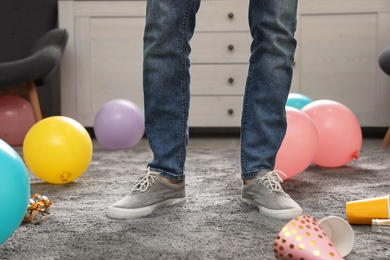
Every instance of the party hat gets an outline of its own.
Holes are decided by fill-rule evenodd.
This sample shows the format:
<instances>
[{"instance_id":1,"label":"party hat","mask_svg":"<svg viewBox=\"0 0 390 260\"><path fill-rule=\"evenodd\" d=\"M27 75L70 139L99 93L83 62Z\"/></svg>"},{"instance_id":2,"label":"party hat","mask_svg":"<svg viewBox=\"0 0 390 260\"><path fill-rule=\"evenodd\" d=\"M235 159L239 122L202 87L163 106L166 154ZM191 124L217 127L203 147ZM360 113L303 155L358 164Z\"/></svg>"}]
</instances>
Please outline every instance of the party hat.
<instances>
[{"instance_id":1,"label":"party hat","mask_svg":"<svg viewBox=\"0 0 390 260\"><path fill-rule=\"evenodd\" d=\"M343 259L329 238L321 228L316 220L310 216L304 215L293 219L283 227L274 243L274 254L277 259L294 259L298 260L303 259L308 259L312 260L316 259L321 260L325 260L333 259L338 260Z\"/></svg>"},{"instance_id":2,"label":"party hat","mask_svg":"<svg viewBox=\"0 0 390 260\"><path fill-rule=\"evenodd\" d=\"M341 256L345 257L352 251L354 244L355 237L354 232L352 228L348 223L348 222L341 218L336 216L328 216L317 222L327 236L332 242L334 246Z\"/></svg>"}]
</instances>

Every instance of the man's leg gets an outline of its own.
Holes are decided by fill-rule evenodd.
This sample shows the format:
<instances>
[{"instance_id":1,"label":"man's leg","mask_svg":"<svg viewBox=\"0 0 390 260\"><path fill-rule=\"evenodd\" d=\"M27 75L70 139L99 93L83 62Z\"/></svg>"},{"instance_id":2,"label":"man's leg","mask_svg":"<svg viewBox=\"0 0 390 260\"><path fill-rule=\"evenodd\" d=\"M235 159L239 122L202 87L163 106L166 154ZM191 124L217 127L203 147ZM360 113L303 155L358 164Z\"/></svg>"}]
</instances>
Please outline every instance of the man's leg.
<instances>
[{"instance_id":1,"label":"man's leg","mask_svg":"<svg viewBox=\"0 0 390 260\"><path fill-rule=\"evenodd\" d=\"M288 218L301 213L301 208L279 187L282 180L274 170L275 158L282 142L286 131L285 105L291 85L294 55L296 44L294 37L296 22L297 0L251 0L249 8L249 20L251 33L253 38L248 75L244 96L241 135L241 153L242 179L247 183L256 178L255 182L243 186L243 197L244 201L259 207L260 211L272 217Z\"/></svg>"},{"instance_id":2,"label":"man's leg","mask_svg":"<svg viewBox=\"0 0 390 260\"><path fill-rule=\"evenodd\" d=\"M185 194L184 173L188 139L188 115L190 94L189 90L190 80L189 69L190 65L189 56L191 50L189 42L193 34L195 26L195 16L200 4L200 0L147 0L146 23L144 37L144 84L145 122L147 137L154 156L153 160L149 163L145 174L140 178L129 194L109 208L107 212L108 216L115 218L135 218L145 216L149 214L159 207L172 205L185 201Z\"/></svg>"},{"instance_id":3,"label":"man's leg","mask_svg":"<svg viewBox=\"0 0 390 260\"><path fill-rule=\"evenodd\" d=\"M191 50L189 43L195 29L195 16L200 4L200 0L148 0L144 44L144 95L146 132L154 157L148 166L153 170L159 172L161 176L174 180L184 180L186 152L188 140L188 115L190 95L189 87L190 83L189 69L190 65L189 55Z\"/></svg>"}]
</instances>

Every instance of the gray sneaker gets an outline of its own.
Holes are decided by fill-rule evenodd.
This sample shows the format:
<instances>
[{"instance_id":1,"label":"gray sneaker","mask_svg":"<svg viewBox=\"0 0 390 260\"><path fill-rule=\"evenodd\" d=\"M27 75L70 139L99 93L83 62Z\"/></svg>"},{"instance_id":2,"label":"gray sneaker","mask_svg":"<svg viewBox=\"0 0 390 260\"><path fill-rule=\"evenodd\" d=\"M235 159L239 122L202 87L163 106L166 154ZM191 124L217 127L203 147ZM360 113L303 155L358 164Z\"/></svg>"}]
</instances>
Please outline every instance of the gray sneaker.
<instances>
[{"instance_id":1,"label":"gray sneaker","mask_svg":"<svg viewBox=\"0 0 390 260\"><path fill-rule=\"evenodd\" d=\"M161 179L159 173L151 171L150 168L146 169L147 173L139 178L137 182L129 194L108 208L107 213L108 217L119 219L130 219L139 218L148 215L158 208L177 204L185 201L185 182L183 181L176 184L169 183Z\"/></svg>"},{"instance_id":2,"label":"gray sneaker","mask_svg":"<svg viewBox=\"0 0 390 260\"><path fill-rule=\"evenodd\" d=\"M290 219L302 215L302 209L288 194L284 192L280 184L284 180L278 175L283 173L279 171L269 171L260 171L252 182L248 184L243 184L242 191L242 201L259 209L260 213L270 217L281 219Z\"/></svg>"}]
</instances>

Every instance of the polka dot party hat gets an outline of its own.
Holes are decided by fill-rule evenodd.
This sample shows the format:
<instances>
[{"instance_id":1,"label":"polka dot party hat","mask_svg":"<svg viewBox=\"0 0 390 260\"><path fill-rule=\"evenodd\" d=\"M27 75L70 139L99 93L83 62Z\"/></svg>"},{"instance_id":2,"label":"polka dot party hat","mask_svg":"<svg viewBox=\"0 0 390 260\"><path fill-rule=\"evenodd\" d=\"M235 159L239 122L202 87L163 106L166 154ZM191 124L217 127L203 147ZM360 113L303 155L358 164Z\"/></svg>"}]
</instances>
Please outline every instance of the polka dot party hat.
<instances>
[{"instance_id":1,"label":"polka dot party hat","mask_svg":"<svg viewBox=\"0 0 390 260\"><path fill-rule=\"evenodd\" d=\"M274 254L277 259L312 260L316 259L321 260L331 260L329 259L339 260L343 258L336 249L329 238L321 228L316 220L310 216L304 215L293 219L283 227L274 243Z\"/></svg>"}]
</instances>

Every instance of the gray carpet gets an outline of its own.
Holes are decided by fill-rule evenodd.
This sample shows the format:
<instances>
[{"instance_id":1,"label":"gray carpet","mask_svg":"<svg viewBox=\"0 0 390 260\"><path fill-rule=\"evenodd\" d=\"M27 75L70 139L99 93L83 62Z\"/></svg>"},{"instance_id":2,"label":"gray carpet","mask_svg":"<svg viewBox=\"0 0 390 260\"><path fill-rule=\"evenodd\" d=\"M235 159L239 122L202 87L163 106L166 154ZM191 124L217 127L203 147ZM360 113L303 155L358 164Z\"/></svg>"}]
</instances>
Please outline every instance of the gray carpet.
<instances>
[{"instance_id":1,"label":"gray carpet","mask_svg":"<svg viewBox=\"0 0 390 260\"><path fill-rule=\"evenodd\" d=\"M106 207L127 193L136 177L136 170L144 167L152 154L144 145L129 150L107 151L95 145L93 160L87 172L75 182L65 185L49 185L31 175L31 192L44 194L55 202L50 208L51 213L42 222L35 224L22 224L8 240L0 246L0 259L250 259L273 259L273 243L279 231L288 221L276 220L262 216L254 209L242 203L239 199L240 190L239 169L239 147L208 147L196 146L189 149L187 165L187 188L188 200L186 204L160 210L147 217L135 220L123 221L108 219L105 215ZM284 189L301 204L305 214L310 215L318 219L332 215L345 218L345 202L352 200L389 194L390 150L384 151L380 149L378 145L363 147L360 158L346 166L334 170L311 166L303 173L285 182ZM371 232L371 226L361 226L353 225L356 237L354 249L345 259L390 259L390 235Z\"/></svg>"}]
</instances>

